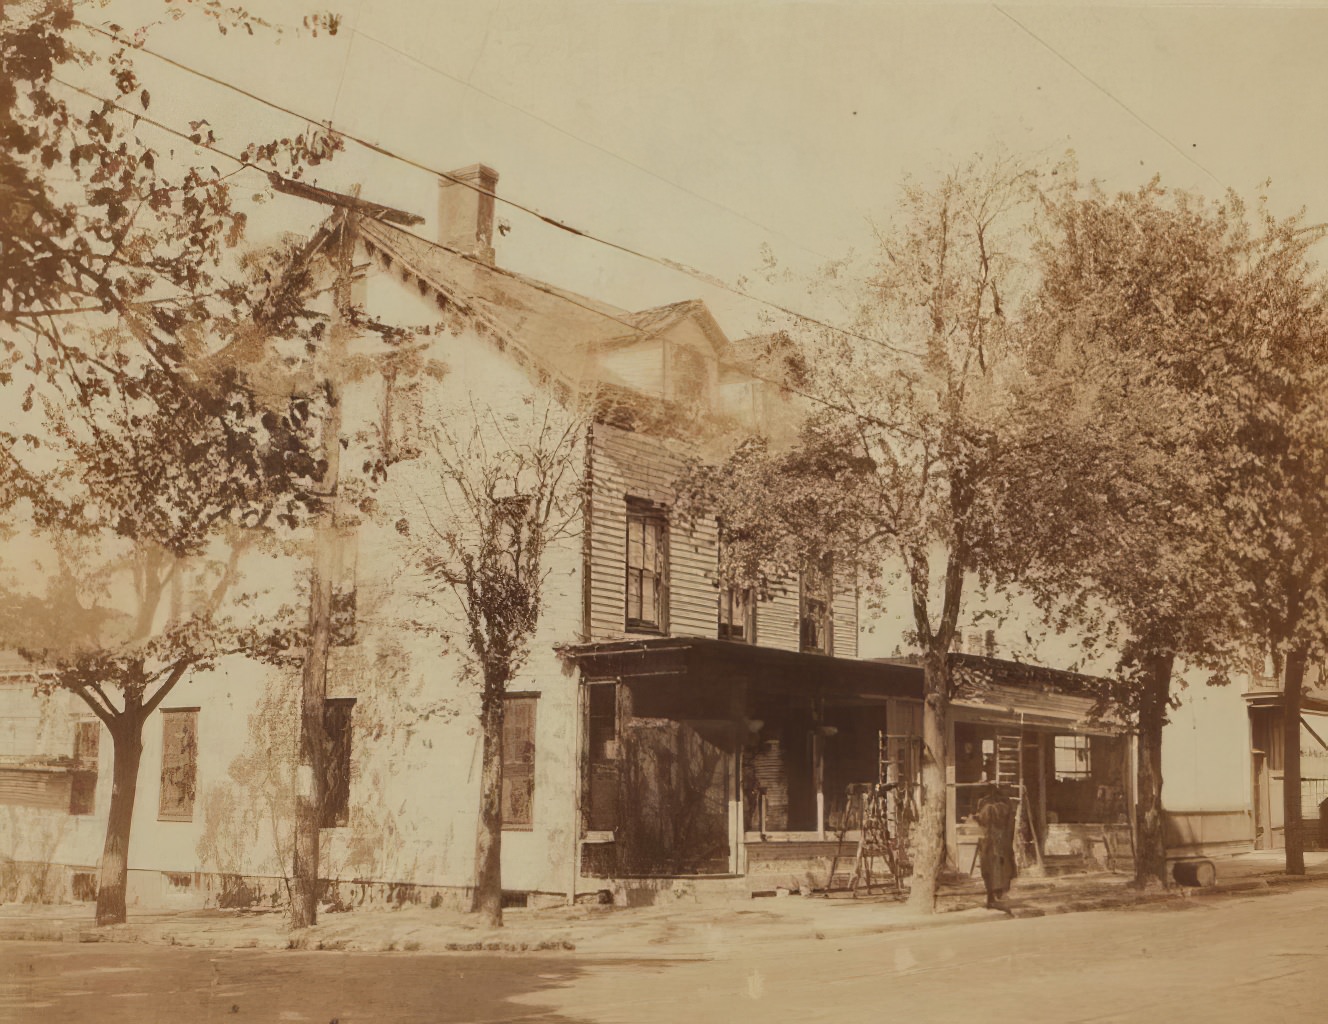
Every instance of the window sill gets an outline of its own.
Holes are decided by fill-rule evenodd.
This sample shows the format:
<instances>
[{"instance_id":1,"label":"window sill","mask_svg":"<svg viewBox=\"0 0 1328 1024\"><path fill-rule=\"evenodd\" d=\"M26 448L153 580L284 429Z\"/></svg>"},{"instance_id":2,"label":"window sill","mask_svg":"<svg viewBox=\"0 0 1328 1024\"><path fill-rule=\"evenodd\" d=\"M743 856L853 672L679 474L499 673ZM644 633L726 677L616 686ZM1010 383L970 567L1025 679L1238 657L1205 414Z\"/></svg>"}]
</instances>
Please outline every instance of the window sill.
<instances>
[{"instance_id":1,"label":"window sill","mask_svg":"<svg viewBox=\"0 0 1328 1024\"><path fill-rule=\"evenodd\" d=\"M193 819L192 814L186 815L177 815L163 814L159 813L157 820L160 822L169 822L192 823Z\"/></svg>"},{"instance_id":2,"label":"window sill","mask_svg":"<svg viewBox=\"0 0 1328 1024\"><path fill-rule=\"evenodd\" d=\"M649 624L628 622L624 628L627 633L651 635L652 636L662 636L666 635L666 630L656 624Z\"/></svg>"},{"instance_id":3,"label":"window sill","mask_svg":"<svg viewBox=\"0 0 1328 1024\"><path fill-rule=\"evenodd\" d=\"M501 832L525 832L529 833L534 831L533 825L513 825L505 824L501 826Z\"/></svg>"}]
</instances>

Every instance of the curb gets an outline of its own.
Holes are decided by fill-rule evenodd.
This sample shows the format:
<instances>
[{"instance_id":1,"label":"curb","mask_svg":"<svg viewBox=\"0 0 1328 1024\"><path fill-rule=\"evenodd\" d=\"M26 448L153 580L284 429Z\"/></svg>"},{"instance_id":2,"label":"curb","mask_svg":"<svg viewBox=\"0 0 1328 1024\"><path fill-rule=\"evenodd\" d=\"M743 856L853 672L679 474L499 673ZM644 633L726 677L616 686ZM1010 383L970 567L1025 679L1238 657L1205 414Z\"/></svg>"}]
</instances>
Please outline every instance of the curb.
<instances>
[{"instance_id":1,"label":"curb","mask_svg":"<svg viewBox=\"0 0 1328 1024\"><path fill-rule=\"evenodd\" d=\"M1028 904L995 911L976 906L949 909L927 916L910 916L902 920L825 927L812 924L785 930L776 925L757 925L743 942L783 940L822 941L1003 920L1018 920L1094 911L1123 910L1165 904L1181 907L1207 898L1234 895L1270 895L1307 886L1328 885L1328 873L1303 876L1264 876L1221 882L1207 888L1183 887L1147 892L1123 891L1078 898L1067 892L1064 900L1048 899L1050 892L1033 890ZM247 949L379 953L385 952L447 954L477 952L554 954L578 951L578 944L567 938L462 939L427 943L415 938L397 938L364 945L349 937L255 937L237 938L229 943L221 934L206 935L206 941L181 941L178 932L146 932L131 927L115 926L105 929L55 922L50 925L29 924L8 928L0 926L0 942L138 943L192 948L242 950ZM611 958L617 956L640 957L645 951L596 950L603 937L597 936L583 942L584 955ZM677 944L686 947L686 938Z\"/></svg>"}]
</instances>

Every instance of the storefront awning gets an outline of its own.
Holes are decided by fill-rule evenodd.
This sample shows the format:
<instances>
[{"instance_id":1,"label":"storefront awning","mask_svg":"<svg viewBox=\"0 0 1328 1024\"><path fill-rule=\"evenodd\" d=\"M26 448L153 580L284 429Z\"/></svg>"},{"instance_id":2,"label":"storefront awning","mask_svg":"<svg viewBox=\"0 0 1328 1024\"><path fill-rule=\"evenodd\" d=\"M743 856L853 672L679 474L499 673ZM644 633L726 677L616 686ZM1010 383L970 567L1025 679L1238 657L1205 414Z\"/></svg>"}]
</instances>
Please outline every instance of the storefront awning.
<instances>
[{"instance_id":1,"label":"storefront awning","mask_svg":"<svg viewBox=\"0 0 1328 1024\"><path fill-rule=\"evenodd\" d=\"M655 637L565 646L559 652L578 665L585 679L617 679L636 682L653 678L706 686L742 686L750 690L815 696L847 702L857 701L876 702L891 698L922 699L923 674L920 666L832 657L707 638Z\"/></svg>"}]
</instances>

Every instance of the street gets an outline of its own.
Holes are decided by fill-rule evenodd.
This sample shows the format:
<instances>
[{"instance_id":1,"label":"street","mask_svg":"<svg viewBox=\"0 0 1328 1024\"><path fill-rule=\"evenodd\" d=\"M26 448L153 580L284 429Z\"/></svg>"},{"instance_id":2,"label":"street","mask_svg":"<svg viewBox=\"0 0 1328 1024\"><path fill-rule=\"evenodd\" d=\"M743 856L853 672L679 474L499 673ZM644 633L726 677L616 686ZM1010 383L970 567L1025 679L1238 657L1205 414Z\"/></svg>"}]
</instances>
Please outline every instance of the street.
<instances>
[{"instance_id":1,"label":"street","mask_svg":"<svg viewBox=\"0 0 1328 1024\"><path fill-rule=\"evenodd\" d=\"M1328 888L1315 886L1273 896L1207 898L1134 910L1083 913L820 940L756 941L711 960L668 959L668 949L626 951L616 959L555 955L309 953L205 950L130 944L6 943L0 946L0 1022L164 1023L201 1021L478 1022L872 1021L886 1020L1004 1022L1323 1020L1328 952Z\"/></svg>"}]
</instances>

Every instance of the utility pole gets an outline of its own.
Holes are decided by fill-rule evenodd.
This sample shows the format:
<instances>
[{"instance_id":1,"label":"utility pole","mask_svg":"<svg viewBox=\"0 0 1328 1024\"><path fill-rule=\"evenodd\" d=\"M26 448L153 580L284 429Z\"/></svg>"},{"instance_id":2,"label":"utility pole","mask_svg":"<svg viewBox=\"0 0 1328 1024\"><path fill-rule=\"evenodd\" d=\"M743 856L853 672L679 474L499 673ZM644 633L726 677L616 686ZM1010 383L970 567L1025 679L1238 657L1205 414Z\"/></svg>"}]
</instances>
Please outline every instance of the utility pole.
<instances>
[{"instance_id":1,"label":"utility pole","mask_svg":"<svg viewBox=\"0 0 1328 1024\"><path fill-rule=\"evenodd\" d=\"M319 895L320 840L325 802L329 743L325 722L328 659L331 643L334 584L340 545L338 507L342 421L342 374L351 319L351 288L356 231L354 210L344 209L334 242L334 312L324 352L323 382L326 404L321 441L326 467L322 482L323 502L315 521L310 579L308 638L302 674L295 831L292 873L292 928L304 928L316 924Z\"/></svg>"}]
</instances>

